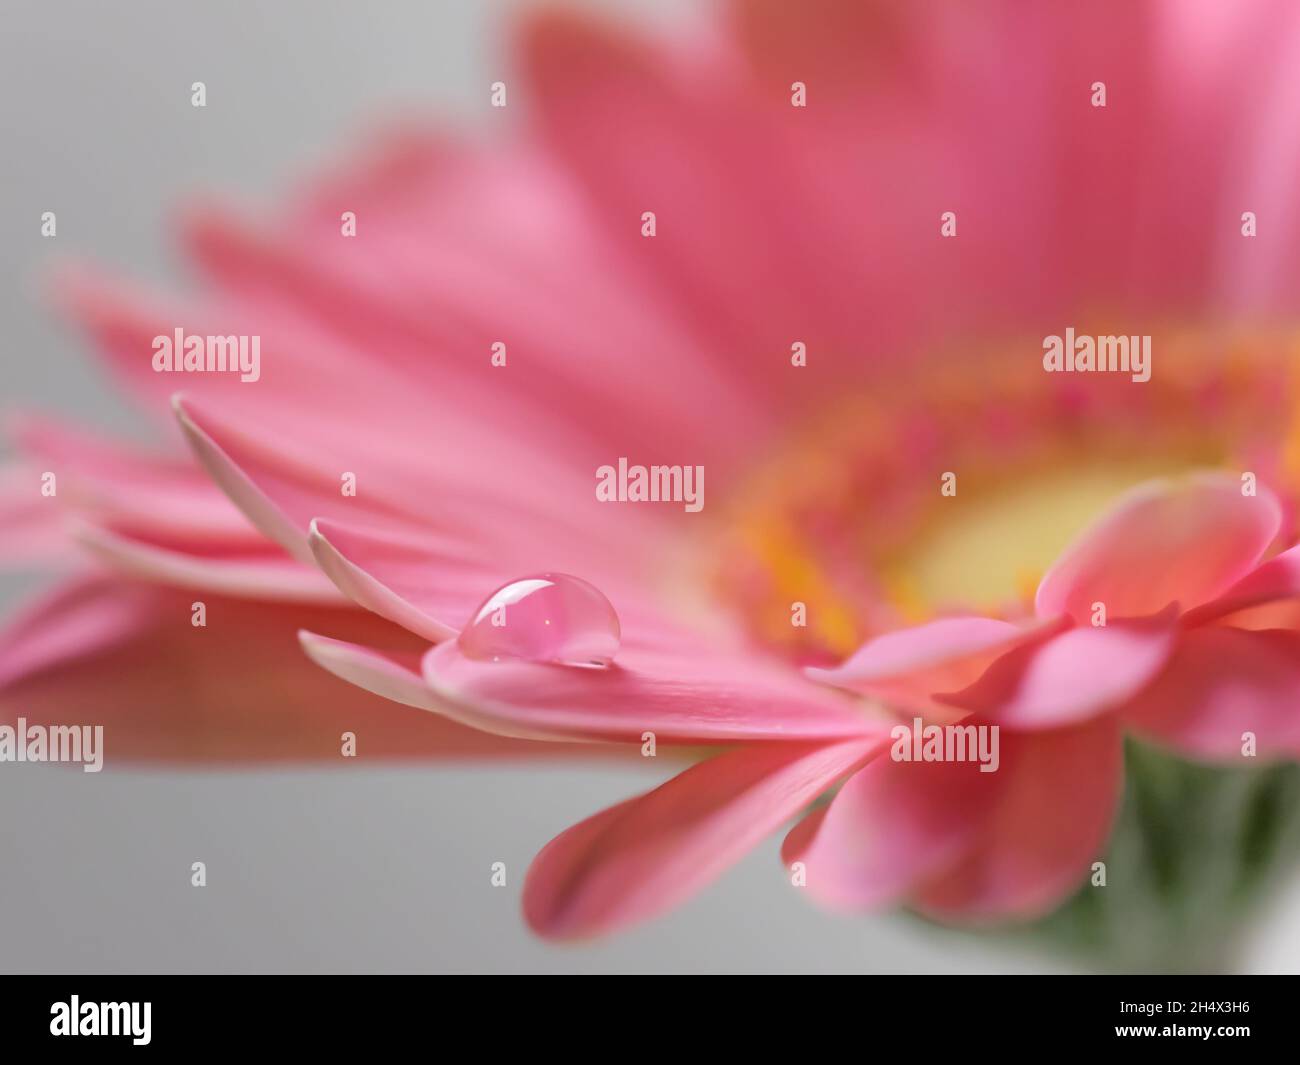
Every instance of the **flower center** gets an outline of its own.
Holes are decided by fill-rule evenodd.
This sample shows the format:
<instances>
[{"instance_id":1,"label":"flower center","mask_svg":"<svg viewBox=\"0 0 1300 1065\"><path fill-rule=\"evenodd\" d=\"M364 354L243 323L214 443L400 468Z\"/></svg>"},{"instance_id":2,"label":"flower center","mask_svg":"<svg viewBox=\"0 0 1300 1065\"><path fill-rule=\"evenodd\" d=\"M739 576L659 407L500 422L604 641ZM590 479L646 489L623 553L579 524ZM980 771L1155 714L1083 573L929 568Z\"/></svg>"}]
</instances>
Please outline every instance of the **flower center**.
<instances>
[{"instance_id":1,"label":"flower center","mask_svg":"<svg viewBox=\"0 0 1300 1065\"><path fill-rule=\"evenodd\" d=\"M1300 470L1300 433L1293 432L1290 362L1296 347L1295 334L1168 331L1154 337L1151 380L1136 383L1126 374L1048 374L1042 370L1039 339L936 360L907 372L888 371L881 383L838 400L811 423L797 427L757 463L726 505L712 571L719 595L733 605L752 637L807 662L842 657L874 633L946 614L972 611L1014 618L1029 613L1037 582L1069 540L1128 488L1145 480L1209 466L1252 472L1276 489L1280 478Z\"/></svg>"}]
</instances>

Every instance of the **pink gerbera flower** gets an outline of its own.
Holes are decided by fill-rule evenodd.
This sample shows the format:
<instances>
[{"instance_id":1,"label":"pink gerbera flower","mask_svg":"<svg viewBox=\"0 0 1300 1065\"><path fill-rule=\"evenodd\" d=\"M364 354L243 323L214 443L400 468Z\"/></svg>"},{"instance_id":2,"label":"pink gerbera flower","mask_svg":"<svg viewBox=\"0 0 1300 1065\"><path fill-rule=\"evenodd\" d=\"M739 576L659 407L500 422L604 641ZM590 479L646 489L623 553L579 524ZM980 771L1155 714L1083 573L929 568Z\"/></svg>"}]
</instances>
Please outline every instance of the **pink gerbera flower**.
<instances>
[{"instance_id":1,"label":"pink gerbera flower","mask_svg":"<svg viewBox=\"0 0 1300 1065\"><path fill-rule=\"evenodd\" d=\"M747 2L691 41L652 42L558 14L534 18L521 36L524 81L510 91L531 117L503 147L479 148L408 130L387 136L357 168L317 178L273 219L247 220L212 204L191 213L185 241L211 288L191 307L80 271L62 275L59 294L146 409L175 415L192 454L145 455L44 420L19 424L11 548L46 548L53 508L100 565L21 617L0 646L0 699L32 720L53 720L93 689L119 753L169 760L328 757L346 729L385 755L678 752L699 761L664 785L568 829L538 855L524 894L528 921L545 936L586 936L646 918L679 902L845 780L835 799L798 823L785 848L816 897L856 907L904 899L957 919L1037 915L1064 899L1103 852L1120 786L1120 731L1128 727L1195 757L1239 757L1245 731L1265 758L1296 756L1299 670L1292 554L1298 453L1293 432L1296 125L1288 72L1300 46L1298 17L1287 5L1109 4L1046 8ZM999 769L892 759L893 726L912 718L1004 729ZM1043 372L1043 337L1065 333L1151 338L1151 376ZM259 379L154 371L152 343L183 334L260 337ZM599 470L642 465L700 470L698 506L602 501ZM58 475L50 506L32 506L41 472Z\"/></svg>"}]
</instances>

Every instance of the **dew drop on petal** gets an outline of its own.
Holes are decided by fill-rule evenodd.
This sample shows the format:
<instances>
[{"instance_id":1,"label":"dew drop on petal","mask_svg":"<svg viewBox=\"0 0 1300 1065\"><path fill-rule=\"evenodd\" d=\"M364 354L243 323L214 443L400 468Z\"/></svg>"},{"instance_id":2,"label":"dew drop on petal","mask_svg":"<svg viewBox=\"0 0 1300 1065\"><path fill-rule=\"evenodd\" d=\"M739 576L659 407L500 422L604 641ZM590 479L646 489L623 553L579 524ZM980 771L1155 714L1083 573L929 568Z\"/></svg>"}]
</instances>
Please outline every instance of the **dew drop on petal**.
<instances>
[{"instance_id":1,"label":"dew drop on petal","mask_svg":"<svg viewBox=\"0 0 1300 1065\"><path fill-rule=\"evenodd\" d=\"M588 666L609 666L618 651L622 634L616 611L602 592L587 581L565 574L549 573L511 581L494 592L482 603L457 639L462 654L480 660L514 659Z\"/></svg>"}]
</instances>

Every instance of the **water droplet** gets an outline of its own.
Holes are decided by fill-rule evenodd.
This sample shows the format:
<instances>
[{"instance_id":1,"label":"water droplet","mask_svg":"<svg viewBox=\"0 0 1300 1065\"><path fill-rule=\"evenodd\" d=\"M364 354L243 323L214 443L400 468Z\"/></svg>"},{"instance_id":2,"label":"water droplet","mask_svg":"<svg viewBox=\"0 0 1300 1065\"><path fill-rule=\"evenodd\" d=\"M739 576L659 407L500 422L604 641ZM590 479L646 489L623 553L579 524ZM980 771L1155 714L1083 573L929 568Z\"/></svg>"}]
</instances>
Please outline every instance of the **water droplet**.
<instances>
[{"instance_id":1,"label":"water droplet","mask_svg":"<svg viewBox=\"0 0 1300 1065\"><path fill-rule=\"evenodd\" d=\"M587 581L565 574L549 573L508 582L485 599L457 639L461 652L472 659L497 661L504 658L587 666L609 666L620 647L621 632L617 614L603 593Z\"/></svg>"}]
</instances>

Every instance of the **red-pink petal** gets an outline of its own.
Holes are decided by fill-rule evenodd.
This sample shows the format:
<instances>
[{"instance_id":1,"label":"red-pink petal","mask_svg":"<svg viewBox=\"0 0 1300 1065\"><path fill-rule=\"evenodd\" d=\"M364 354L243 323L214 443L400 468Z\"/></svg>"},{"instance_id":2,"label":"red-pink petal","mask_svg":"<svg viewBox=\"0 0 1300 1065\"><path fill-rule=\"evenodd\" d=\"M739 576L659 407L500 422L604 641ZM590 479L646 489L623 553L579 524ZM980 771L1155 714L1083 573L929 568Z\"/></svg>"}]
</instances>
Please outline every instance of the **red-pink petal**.
<instances>
[{"instance_id":1,"label":"red-pink petal","mask_svg":"<svg viewBox=\"0 0 1300 1065\"><path fill-rule=\"evenodd\" d=\"M1187 756L1248 766L1260 758L1300 758L1300 633L1278 630L1251 631L1224 626L1208 625L1185 632L1166 670L1122 711L1122 717L1134 730ZM1255 756L1246 756L1246 733L1253 733Z\"/></svg>"},{"instance_id":2,"label":"red-pink petal","mask_svg":"<svg viewBox=\"0 0 1300 1065\"><path fill-rule=\"evenodd\" d=\"M1001 758L996 805L982 814L969 850L957 864L936 875L912 897L922 909L947 919L975 921L1005 918L1032 918L1056 907L1083 882L1092 862L1101 860L1122 790L1122 744L1118 722L1110 716L1075 727L1035 733L1001 733Z\"/></svg>"},{"instance_id":3,"label":"red-pink petal","mask_svg":"<svg viewBox=\"0 0 1300 1065\"><path fill-rule=\"evenodd\" d=\"M161 591L95 574L71 580L42 595L7 618L0 644L0 689L59 666L72 658L102 653L115 647L152 622Z\"/></svg>"},{"instance_id":4,"label":"red-pink petal","mask_svg":"<svg viewBox=\"0 0 1300 1065\"><path fill-rule=\"evenodd\" d=\"M1187 625L1197 625L1221 618L1233 613L1280 600L1300 597L1300 545L1296 545L1261 564L1218 597L1189 612L1184 620Z\"/></svg>"},{"instance_id":5,"label":"red-pink petal","mask_svg":"<svg viewBox=\"0 0 1300 1065\"><path fill-rule=\"evenodd\" d=\"M1113 621L1103 627L1080 626L1018 648L998 659L973 685L963 691L941 696L937 700L981 715L988 720L1014 729L1045 729L1070 724L1117 708L1153 679L1167 661L1177 638L1176 613L1172 608L1153 618Z\"/></svg>"},{"instance_id":6,"label":"red-pink petal","mask_svg":"<svg viewBox=\"0 0 1300 1065\"><path fill-rule=\"evenodd\" d=\"M20 716L33 725L103 725L105 765L202 763L230 765L303 761L346 767L379 761L572 754L574 746L515 741L464 727L438 714L423 714L337 681L308 660L298 645L297 628L303 624L414 659L423 644L390 624L361 611L260 603L102 579L73 582L10 620L0 636L0 720L11 725ZM356 734L356 758L343 757L343 732ZM206 605L206 626L192 625L196 597Z\"/></svg>"},{"instance_id":7,"label":"red-pink petal","mask_svg":"<svg viewBox=\"0 0 1300 1065\"><path fill-rule=\"evenodd\" d=\"M809 893L820 902L838 908L866 909L901 899L926 878L956 861L967 849L992 808L1001 787L999 772L982 773L976 763L894 761L888 750L858 771L838 792L829 807L809 817L788 835L782 855L785 865L804 862Z\"/></svg>"},{"instance_id":8,"label":"red-pink petal","mask_svg":"<svg viewBox=\"0 0 1300 1065\"><path fill-rule=\"evenodd\" d=\"M829 745L795 744L761 745L725 753L692 767L651 792L617 805L575 826L553 839L534 859L524 887L524 913L532 929L553 939L591 936L657 916L702 889L771 832L878 750L877 740L860 740Z\"/></svg>"},{"instance_id":9,"label":"red-pink petal","mask_svg":"<svg viewBox=\"0 0 1300 1065\"><path fill-rule=\"evenodd\" d=\"M1067 549L1039 585L1036 602L1039 615L1050 618L1064 613L1086 624L1096 603L1103 603L1110 619L1156 614L1174 601L1189 609L1214 598L1251 570L1277 533L1282 514L1276 498L1264 488L1255 496L1243 495L1240 480L1228 474L1201 474L1174 481L1149 482L1129 492Z\"/></svg>"}]
</instances>

